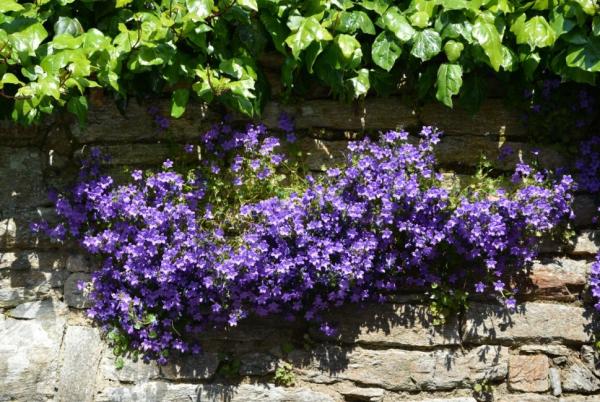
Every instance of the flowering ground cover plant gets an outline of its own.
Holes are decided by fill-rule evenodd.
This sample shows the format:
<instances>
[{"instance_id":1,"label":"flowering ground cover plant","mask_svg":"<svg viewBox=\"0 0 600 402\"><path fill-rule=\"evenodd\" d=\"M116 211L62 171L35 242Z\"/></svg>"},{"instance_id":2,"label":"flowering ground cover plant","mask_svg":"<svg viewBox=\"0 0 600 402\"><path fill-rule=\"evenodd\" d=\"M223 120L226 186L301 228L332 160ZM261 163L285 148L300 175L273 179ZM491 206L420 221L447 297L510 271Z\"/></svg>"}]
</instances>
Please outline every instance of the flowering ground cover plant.
<instances>
[{"instance_id":1,"label":"flowering ground cover plant","mask_svg":"<svg viewBox=\"0 0 600 402\"><path fill-rule=\"evenodd\" d=\"M404 287L419 288L434 300L432 306L440 319L463 306L469 293L495 293L510 307L515 306L515 280L536 255L534 246L539 236L552 232L570 218L573 181L569 176L558 177L525 164L518 164L512 177L490 178L482 173L471 187L444 188L433 151L441 133L424 126L416 143L406 132L387 131L376 141L367 139L350 144L346 163L328 170L322 177L301 177L295 165L282 153L283 141L268 134L263 126L250 125L241 131L221 123L200 138L201 157L196 167L176 168L169 160L156 172L133 171L131 183L118 185L97 167L101 157L96 151L82 167L80 180L70 193L57 197L56 205L63 222L49 230L55 238L75 237L88 252L101 256L102 266L93 275L90 315L107 331L118 356L131 352L164 364L172 351L199 353L198 334L211 329L233 326L248 315L280 315L290 319L299 317L316 322L327 335L335 334L335 325L320 318L325 310L345 303L382 302ZM295 140L288 120L282 121L288 140ZM193 152L197 146L186 146L186 151Z\"/></svg>"}]
</instances>

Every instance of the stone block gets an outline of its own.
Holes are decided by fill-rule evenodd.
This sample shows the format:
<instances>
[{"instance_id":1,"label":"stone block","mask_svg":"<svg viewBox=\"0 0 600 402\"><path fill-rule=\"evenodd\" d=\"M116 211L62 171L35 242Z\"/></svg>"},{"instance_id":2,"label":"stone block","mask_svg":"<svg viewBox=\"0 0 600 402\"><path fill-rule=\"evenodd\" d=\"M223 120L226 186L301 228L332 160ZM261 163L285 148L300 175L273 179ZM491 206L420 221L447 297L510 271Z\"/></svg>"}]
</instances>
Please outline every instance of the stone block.
<instances>
[{"instance_id":1,"label":"stone block","mask_svg":"<svg viewBox=\"0 0 600 402\"><path fill-rule=\"evenodd\" d=\"M584 393L591 393L600 390L600 381L584 363L577 359L571 359L567 368L563 369L561 374L562 384L562 388L565 392Z\"/></svg>"},{"instance_id":2,"label":"stone block","mask_svg":"<svg viewBox=\"0 0 600 402\"><path fill-rule=\"evenodd\" d=\"M525 392L546 392L549 388L549 361L547 356L543 355L513 355L509 356L508 385L510 390Z\"/></svg>"},{"instance_id":3,"label":"stone block","mask_svg":"<svg viewBox=\"0 0 600 402\"><path fill-rule=\"evenodd\" d=\"M574 244L573 248L572 253L578 255L594 255L600 252L600 230L583 230L574 240Z\"/></svg>"},{"instance_id":4,"label":"stone block","mask_svg":"<svg viewBox=\"0 0 600 402\"><path fill-rule=\"evenodd\" d=\"M578 300L580 295L587 283L587 278L590 268L590 263L580 260L575 260L564 258L556 258L540 262L536 262L533 266L530 273L531 287L525 290L528 294L529 298L541 300L547 300L566 301L570 302Z\"/></svg>"},{"instance_id":5,"label":"stone block","mask_svg":"<svg viewBox=\"0 0 600 402\"><path fill-rule=\"evenodd\" d=\"M42 166L42 157L39 150L32 148L12 148L0 146L0 187L3 191L0 194L0 210L6 210L25 209L49 204L46 188L43 181Z\"/></svg>"},{"instance_id":6,"label":"stone block","mask_svg":"<svg viewBox=\"0 0 600 402\"><path fill-rule=\"evenodd\" d=\"M94 399L96 377L102 350L102 345L99 333L97 329L83 326L68 326L65 335L63 346L63 356L60 374L60 379L58 389L58 401L63 402L92 402Z\"/></svg>"},{"instance_id":7,"label":"stone block","mask_svg":"<svg viewBox=\"0 0 600 402\"><path fill-rule=\"evenodd\" d=\"M115 357L111 350L107 348L103 353L100 365L100 372L103 379L125 383L139 383L160 379L160 369L156 362L152 362L146 363L141 359L134 361L128 358L124 358L124 364L121 369L117 369L115 363Z\"/></svg>"},{"instance_id":8,"label":"stone block","mask_svg":"<svg viewBox=\"0 0 600 402\"><path fill-rule=\"evenodd\" d=\"M19 305L6 313L9 317L21 319L33 319L37 320L42 319L51 319L55 317L67 315L68 309L67 305L59 301L50 299L47 299L42 301L27 302Z\"/></svg>"},{"instance_id":9,"label":"stone block","mask_svg":"<svg viewBox=\"0 0 600 402\"><path fill-rule=\"evenodd\" d=\"M278 359L273 355L262 353L248 353L240 357L240 365L239 374L245 376L262 376L275 372Z\"/></svg>"},{"instance_id":10,"label":"stone block","mask_svg":"<svg viewBox=\"0 0 600 402\"><path fill-rule=\"evenodd\" d=\"M64 286L64 301L71 307L82 309L89 308L92 302L89 297L89 293L87 286L91 281L91 275L86 273L76 272L68 276Z\"/></svg>"},{"instance_id":11,"label":"stone block","mask_svg":"<svg viewBox=\"0 0 600 402\"><path fill-rule=\"evenodd\" d=\"M161 367L161 377L170 380L189 380L208 379L213 377L216 372L220 361L218 355L215 353L206 352L198 355L187 355L176 357L170 361L168 365Z\"/></svg>"}]
</instances>

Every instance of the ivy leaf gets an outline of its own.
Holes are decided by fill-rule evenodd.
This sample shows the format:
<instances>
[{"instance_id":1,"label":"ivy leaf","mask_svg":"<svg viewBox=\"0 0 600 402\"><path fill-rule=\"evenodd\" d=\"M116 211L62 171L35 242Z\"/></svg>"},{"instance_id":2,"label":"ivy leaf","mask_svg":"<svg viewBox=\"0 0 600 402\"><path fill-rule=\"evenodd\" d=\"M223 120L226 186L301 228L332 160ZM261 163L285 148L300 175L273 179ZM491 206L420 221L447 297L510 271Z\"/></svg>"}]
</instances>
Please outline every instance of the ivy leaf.
<instances>
[{"instance_id":1,"label":"ivy leaf","mask_svg":"<svg viewBox=\"0 0 600 402\"><path fill-rule=\"evenodd\" d=\"M54 25L54 31L56 36L63 34L68 34L74 37L84 33L83 27L80 23L77 18L72 18L60 16Z\"/></svg>"},{"instance_id":2,"label":"ivy leaf","mask_svg":"<svg viewBox=\"0 0 600 402\"><path fill-rule=\"evenodd\" d=\"M185 3L191 20L195 22L199 22L205 20L211 13L214 6L214 0L186 0Z\"/></svg>"},{"instance_id":3,"label":"ivy leaf","mask_svg":"<svg viewBox=\"0 0 600 402\"><path fill-rule=\"evenodd\" d=\"M349 80L354 93L354 97L357 98L362 95L366 95L369 89L370 89L369 72L367 69L362 69L358 71L357 76Z\"/></svg>"},{"instance_id":4,"label":"ivy leaf","mask_svg":"<svg viewBox=\"0 0 600 402\"><path fill-rule=\"evenodd\" d=\"M397 39L389 31L384 31L377 36L372 46L372 58L374 63L387 71L390 71L398 58L401 54L402 50L401 46L397 43Z\"/></svg>"},{"instance_id":5,"label":"ivy leaf","mask_svg":"<svg viewBox=\"0 0 600 402\"><path fill-rule=\"evenodd\" d=\"M338 46L345 61L350 61L353 57L354 54L357 49L361 49L360 43L352 36L344 34L340 34L335 38L335 42Z\"/></svg>"},{"instance_id":6,"label":"ivy leaf","mask_svg":"<svg viewBox=\"0 0 600 402\"><path fill-rule=\"evenodd\" d=\"M14 49L18 52L26 53L30 55L34 55L36 50L39 46L49 35L41 23L35 23L22 30L9 35L8 39Z\"/></svg>"},{"instance_id":7,"label":"ivy leaf","mask_svg":"<svg viewBox=\"0 0 600 402\"><path fill-rule=\"evenodd\" d=\"M576 67L589 72L600 72L600 38L596 37L590 37L587 43L583 46L571 47L568 51L566 58L566 64L570 67Z\"/></svg>"},{"instance_id":8,"label":"ivy leaf","mask_svg":"<svg viewBox=\"0 0 600 402\"><path fill-rule=\"evenodd\" d=\"M462 76L463 72L461 66L456 64L450 64L444 63L438 67L436 89L436 99L443 103L445 105L449 107L453 107L452 96L458 94L462 85Z\"/></svg>"},{"instance_id":9,"label":"ivy leaf","mask_svg":"<svg viewBox=\"0 0 600 402\"><path fill-rule=\"evenodd\" d=\"M181 117L184 113L189 99L190 91L189 89L178 89L173 92L171 99L171 109L170 113L173 118L177 118Z\"/></svg>"},{"instance_id":10,"label":"ivy leaf","mask_svg":"<svg viewBox=\"0 0 600 402\"><path fill-rule=\"evenodd\" d=\"M360 5L365 9L374 11L379 15L383 15L388 8L389 8L391 4L391 0L361 0Z\"/></svg>"},{"instance_id":11,"label":"ivy leaf","mask_svg":"<svg viewBox=\"0 0 600 402\"><path fill-rule=\"evenodd\" d=\"M313 16L311 16L302 20L297 31L286 39L286 43L290 48L295 58L298 58L300 53L310 45L313 41L328 40L332 40L333 38L331 34L326 29L322 27L318 20Z\"/></svg>"},{"instance_id":12,"label":"ivy leaf","mask_svg":"<svg viewBox=\"0 0 600 402\"><path fill-rule=\"evenodd\" d=\"M556 33L544 17L540 16L534 16L525 23L521 23L522 20L512 25L511 30L516 36L517 42L519 44L528 44L531 49L546 47L553 45L556 40ZM519 18L525 18L524 14Z\"/></svg>"},{"instance_id":13,"label":"ivy leaf","mask_svg":"<svg viewBox=\"0 0 600 402\"><path fill-rule=\"evenodd\" d=\"M256 0L237 0L237 4L238 4L243 7L250 9L254 11L258 11L258 5Z\"/></svg>"},{"instance_id":14,"label":"ivy leaf","mask_svg":"<svg viewBox=\"0 0 600 402\"><path fill-rule=\"evenodd\" d=\"M441 50L441 38L439 34L431 28L415 33L413 44L411 51L411 55L424 61L426 61L438 54Z\"/></svg>"},{"instance_id":15,"label":"ivy leaf","mask_svg":"<svg viewBox=\"0 0 600 402\"><path fill-rule=\"evenodd\" d=\"M414 28L410 24L404 15L402 15L397 7L390 7L385 13L382 17L383 22L386 28L392 32L401 42L407 42L412 39L415 32Z\"/></svg>"},{"instance_id":16,"label":"ivy leaf","mask_svg":"<svg viewBox=\"0 0 600 402\"><path fill-rule=\"evenodd\" d=\"M24 7L17 2L13 0L0 0L0 13L5 13L13 11L20 11L24 9Z\"/></svg>"},{"instance_id":17,"label":"ivy leaf","mask_svg":"<svg viewBox=\"0 0 600 402\"><path fill-rule=\"evenodd\" d=\"M122 8L133 2L133 0L116 0L115 8Z\"/></svg>"},{"instance_id":18,"label":"ivy leaf","mask_svg":"<svg viewBox=\"0 0 600 402\"><path fill-rule=\"evenodd\" d=\"M337 31L345 33L352 34L360 29L363 33L368 34L375 35L376 32L373 23L367 14L363 11L344 11L340 13L339 22L336 28Z\"/></svg>"},{"instance_id":19,"label":"ivy leaf","mask_svg":"<svg viewBox=\"0 0 600 402\"><path fill-rule=\"evenodd\" d=\"M500 36L495 26L479 17L473 26L472 35L476 42L481 46L488 57L491 65L497 72L504 61L504 57L502 49Z\"/></svg>"},{"instance_id":20,"label":"ivy leaf","mask_svg":"<svg viewBox=\"0 0 600 402\"><path fill-rule=\"evenodd\" d=\"M71 97L67 103L67 110L73 114L78 118L79 123L81 126L85 125L88 108L88 103L86 97L82 95L83 96Z\"/></svg>"}]
</instances>

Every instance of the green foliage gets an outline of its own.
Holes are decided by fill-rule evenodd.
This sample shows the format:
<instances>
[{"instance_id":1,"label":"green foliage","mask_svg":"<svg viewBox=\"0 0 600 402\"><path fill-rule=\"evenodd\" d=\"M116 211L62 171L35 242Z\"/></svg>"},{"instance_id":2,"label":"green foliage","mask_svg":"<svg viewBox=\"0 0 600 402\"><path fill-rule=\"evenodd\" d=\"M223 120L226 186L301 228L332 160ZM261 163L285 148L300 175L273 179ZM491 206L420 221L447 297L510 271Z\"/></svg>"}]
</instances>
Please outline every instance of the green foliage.
<instances>
[{"instance_id":1,"label":"green foliage","mask_svg":"<svg viewBox=\"0 0 600 402\"><path fill-rule=\"evenodd\" d=\"M250 116L258 116L268 95L268 85L257 61L266 50L283 54L282 81L288 95L302 92L308 81L316 79L344 99L363 97L371 91L386 94L398 81L408 82L421 97L432 96L452 107L454 96L461 95L461 104L474 109L482 98L481 87L473 86L472 76L485 71L501 73L499 77L519 84L513 75L534 82L545 69L570 81L595 83L600 69L600 14L597 2L576 0L515 2L504 0L417 0L393 2L389 0L319 0L307 2L295 0L119 0L112 2L85 0L54 0L32 1L0 0L0 112L24 123L31 123L63 106L84 124L88 105L84 98L90 88L101 87L120 101L149 94L170 95L172 117L181 117L190 98L219 103Z\"/></svg>"},{"instance_id":2,"label":"green foliage","mask_svg":"<svg viewBox=\"0 0 600 402\"><path fill-rule=\"evenodd\" d=\"M275 372L274 379L275 384L285 386L293 386L295 382L295 376L293 371L293 367L290 363L284 362L280 362Z\"/></svg>"}]
</instances>

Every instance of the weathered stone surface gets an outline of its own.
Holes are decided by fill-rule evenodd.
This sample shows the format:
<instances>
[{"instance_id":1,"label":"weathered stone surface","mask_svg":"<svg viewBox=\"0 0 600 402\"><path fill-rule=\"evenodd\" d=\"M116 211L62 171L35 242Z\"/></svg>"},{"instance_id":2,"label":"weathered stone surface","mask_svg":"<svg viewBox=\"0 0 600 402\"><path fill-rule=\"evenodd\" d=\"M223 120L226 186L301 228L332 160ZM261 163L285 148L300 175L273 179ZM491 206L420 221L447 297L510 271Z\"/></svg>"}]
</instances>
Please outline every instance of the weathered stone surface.
<instances>
[{"instance_id":1,"label":"weathered stone surface","mask_svg":"<svg viewBox=\"0 0 600 402\"><path fill-rule=\"evenodd\" d=\"M600 381L582 362L577 359L573 359L567 368L562 370L562 389L567 392L590 393L600 390Z\"/></svg>"},{"instance_id":2,"label":"weathered stone surface","mask_svg":"<svg viewBox=\"0 0 600 402\"><path fill-rule=\"evenodd\" d=\"M527 344L529 345L524 345L519 348L520 352L531 354L535 354L542 353L551 356L567 356L572 354L572 350L567 347L563 345L557 344Z\"/></svg>"},{"instance_id":3,"label":"weathered stone surface","mask_svg":"<svg viewBox=\"0 0 600 402\"><path fill-rule=\"evenodd\" d=\"M562 390L560 374L560 370L554 367L552 367L549 371L549 379L551 387L552 393L554 396L558 396L562 394Z\"/></svg>"},{"instance_id":4,"label":"weathered stone surface","mask_svg":"<svg viewBox=\"0 0 600 402\"><path fill-rule=\"evenodd\" d=\"M378 402L382 400L384 396L385 390L378 388L348 387L346 387L339 390L339 392L347 398L351 398L352 400L359 401Z\"/></svg>"},{"instance_id":5,"label":"weathered stone surface","mask_svg":"<svg viewBox=\"0 0 600 402\"><path fill-rule=\"evenodd\" d=\"M572 253L575 254L597 254L600 250L600 230L584 230L575 238Z\"/></svg>"},{"instance_id":6,"label":"weathered stone surface","mask_svg":"<svg viewBox=\"0 0 600 402\"><path fill-rule=\"evenodd\" d=\"M596 376L600 377L600 355L596 349L592 346L588 345L583 345L580 352L581 359L584 363Z\"/></svg>"},{"instance_id":7,"label":"weathered stone surface","mask_svg":"<svg viewBox=\"0 0 600 402\"><path fill-rule=\"evenodd\" d=\"M65 254L53 252L23 251L17 251L15 252L0 252L0 270L6 270L10 269L11 271L32 269L39 270L59 270L64 268L65 264Z\"/></svg>"},{"instance_id":8,"label":"weathered stone surface","mask_svg":"<svg viewBox=\"0 0 600 402\"><path fill-rule=\"evenodd\" d=\"M460 387L466 387L485 379L492 381L503 379L507 373L508 348L497 346L482 346L467 352L439 350L429 352L394 349L382 350L370 350L359 348L351 350L329 347L323 347L314 351L312 355L300 352L290 354L290 359L298 370L303 379L310 382L329 383L341 380L350 380L362 385L378 387L394 391L447 390Z\"/></svg>"},{"instance_id":9,"label":"weathered stone surface","mask_svg":"<svg viewBox=\"0 0 600 402\"><path fill-rule=\"evenodd\" d=\"M219 359L216 353L206 352L198 355L187 355L176 358L167 365L161 368L161 377L171 380L207 379L211 378L215 373L219 364Z\"/></svg>"},{"instance_id":10,"label":"weathered stone surface","mask_svg":"<svg viewBox=\"0 0 600 402\"><path fill-rule=\"evenodd\" d=\"M49 319L31 320L18 320L10 318L0 321L0 400L33 401L46 401L52 398L55 390L58 368L60 347L65 323L65 319L60 317L53 317Z\"/></svg>"},{"instance_id":11,"label":"weathered stone surface","mask_svg":"<svg viewBox=\"0 0 600 402\"><path fill-rule=\"evenodd\" d=\"M47 192L43 182L41 158L40 152L36 149L30 148L12 148L0 146L0 190L0 210L24 209L48 204Z\"/></svg>"},{"instance_id":12,"label":"weathered stone surface","mask_svg":"<svg viewBox=\"0 0 600 402\"><path fill-rule=\"evenodd\" d=\"M80 254L73 255L69 255L66 261L66 267L68 271L73 272L85 272L89 273L93 271L94 265L89 256Z\"/></svg>"},{"instance_id":13,"label":"weathered stone surface","mask_svg":"<svg viewBox=\"0 0 600 402\"><path fill-rule=\"evenodd\" d=\"M31 271L12 271L4 278L0 280L0 307L12 307L25 302L40 300L51 296L53 288L57 288L63 285L65 276L65 272L61 270L46 272L38 270Z\"/></svg>"},{"instance_id":14,"label":"weathered stone surface","mask_svg":"<svg viewBox=\"0 0 600 402\"><path fill-rule=\"evenodd\" d=\"M125 116L121 114L111 100L106 99L96 103L90 110L88 114L88 124L83 128L74 122L71 130L76 139L81 143L100 142L106 143L117 142L142 142L152 140L167 139L167 134L156 127L151 116L147 112L147 105L141 105L133 101L128 105ZM217 116L204 108L201 104L191 102L183 118L170 120L169 140L183 141L187 139L195 139L215 121ZM158 106L164 116L169 116L168 101L155 101L152 106Z\"/></svg>"},{"instance_id":15,"label":"weathered stone surface","mask_svg":"<svg viewBox=\"0 0 600 402\"><path fill-rule=\"evenodd\" d=\"M581 292L587 283L587 276L591 265L585 261L562 258L557 258L551 260L535 263L532 268L530 276L532 287L528 289L529 297L543 300L574 301L578 299Z\"/></svg>"},{"instance_id":16,"label":"weathered stone surface","mask_svg":"<svg viewBox=\"0 0 600 402\"><path fill-rule=\"evenodd\" d=\"M45 127L38 125L30 125L24 126L15 124L12 120L4 119L0 121L0 144L12 146L21 146L36 145L40 144L43 139L43 132L45 131Z\"/></svg>"},{"instance_id":17,"label":"weathered stone surface","mask_svg":"<svg viewBox=\"0 0 600 402\"><path fill-rule=\"evenodd\" d=\"M586 195L579 195L574 198L573 209L575 214L575 218L574 223L576 227L589 228L593 226L593 218L598 215L598 206L595 201L594 197Z\"/></svg>"},{"instance_id":18,"label":"weathered stone surface","mask_svg":"<svg viewBox=\"0 0 600 402\"><path fill-rule=\"evenodd\" d=\"M91 303L86 285L91 282L91 275L86 273L77 272L70 275L65 282L64 289L64 301L71 307L82 309L90 307ZM80 290L79 283L83 283L84 287Z\"/></svg>"},{"instance_id":19,"label":"weathered stone surface","mask_svg":"<svg viewBox=\"0 0 600 402\"><path fill-rule=\"evenodd\" d=\"M24 303L17 306L6 314L12 318L25 319L50 319L57 316L63 316L68 313L68 309L67 305L57 300L47 299L48 300L30 302Z\"/></svg>"},{"instance_id":20,"label":"weathered stone surface","mask_svg":"<svg viewBox=\"0 0 600 402\"><path fill-rule=\"evenodd\" d=\"M451 319L443 326L433 326L433 319L426 306L407 304L372 304L364 307L353 305L333 311L327 316L328 321L333 321L339 334L335 339L347 343L357 343L367 345L393 347L409 346L414 347L430 347L444 345L456 345L460 343L460 338L458 324L455 319ZM326 338L321 331L315 331L314 337Z\"/></svg>"},{"instance_id":21,"label":"weathered stone surface","mask_svg":"<svg viewBox=\"0 0 600 402\"><path fill-rule=\"evenodd\" d=\"M263 113L263 122L268 127L277 128L280 114L284 112L293 117L297 129L327 128L339 130L372 130L395 129L417 126L418 122L416 112L409 107L399 98L390 97L388 98L367 98L361 105L355 104L344 104L331 100L311 100L293 105L282 105L276 102L271 102L267 104Z\"/></svg>"},{"instance_id":22,"label":"weathered stone surface","mask_svg":"<svg viewBox=\"0 0 600 402\"><path fill-rule=\"evenodd\" d=\"M35 209L21 210L14 212L4 212L0 210L0 250L23 249L23 250L40 249L56 249L59 244L50 240L47 236L31 232L31 224L46 221L52 224L57 221L56 212L51 208L37 208Z\"/></svg>"},{"instance_id":23,"label":"weathered stone surface","mask_svg":"<svg viewBox=\"0 0 600 402\"><path fill-rule=\"evenodd\" d=\"M160 375L160 370L158 365L154 362L144 363L142 359L135 361L128 358L124 358L124 364L121 369L117 369L115 365L115 357L110 349L106 349L103 353L100 365L100 370L102 377L107 380L117 381L124 383L136 383L159 379Z\"/></svg>"},{"instance_id":24,"label":"weathered stone surface","mask_svg":"<svg viewBox=\"0 0 600 402\"><path fill-rule=\"evenodd\" d=\"M549 383L548 379L549 373L549 364L548 357L544 355L511 355L509 359L508 380L509 389L516 391L527 392L546 392L549 388Z\"/></svg>"},{"instance_id":25,"label":"weathered stone surface","mask_svg":"<svg viewBox=\"0 0 600 402\"><path fill-rule=\"evenodd\" d=\"M455 398L452 397L448 398L440 398L412 399L398 399L398 401L409 402L476 402L478 401L474 398L470 397L457 397Z\"/></svg>"},{"instance_id":26,"label":"weathered stone surface","mask_svg":"<svg viewBox=\"0 0 600 402\"><path fill-rule=\"evenodd\" d=\"M477 113L471 114L459 108L455 108L449 113L447 108L440 104L436 103L427 104L419 110L419 116L423 124L437 127L450 135L462 135L466 134L496 137L521 137L525 136L527 132L516 111L508 109L502 101L498 99L489 99L483 103Z\"/></svg>"},{"instance_id":27,"label":"weathered stone surface","mask_svg":"<svg viewBox=\"0 0 600 402\"><path fill-rule=\"evenodd\" d=\"M94 328L79 326L68 326L65 335L63 347L63 356L58 389L58 400L62 402L91 402L94 398L96 375L102 350L102 345L98 330Z\"/></svg>"},{"instance_id":28,"label":"weathered stone surface","mask_svg":"<svg viewBox=\"0 0 600 402\"><path fill-rule=\"evenodd\" d=\"M277 364L277 358L269 354L261 353L249 353L240 357L240 367L239 371L240 375L259 376L275 372Z\"/></svg>"},{"instance_id":29,"label":"weathered stone surface","mask_svg":"<svg viewBox=\"0 0 600 402\"><path fill-rule=\"evenodd\" d=\"M110 387L102 390L96 397L95 402L128 402L133 401L156 402L187 402L191 401L214 402L335 402L331 396L303 388L289 389L275 386L271 384L258 385L250 384L244 384L237 386L213 385L174 384L159 382L149 382L134 386Z\"/></svg>"},{"instance_id":30,"label":"weathered stone surface","mask_svg":"<svg viewBox=\"0 0 600 402\"><path fill-rule=\"evenodd\" d=\"M347 149L348 141L338 140L340 141L325 141L303 137L298 140L297 144L303 153L305 166L310 170L317 171L321 171L333 166L338 165L344 162Z\"/></svg>"},{"instance_id":31,"label":"weathered stone surface","mask_svg":"<svg viewBox=\"0 0 600 402\"><path fill-rule=\"evenodd\" d=\"M537 394L523 393L517 393L519 394L505 395L500 395L494 398L494 402L559 402L558 398L548 395Z\"/></svg>"},{"instance_id":32,"label":"weathered stone surface","mask_svg":"<svg viewBox=\"0 0 600 402\"><path fill-rule=\"evenodd\" d=\"M591 318L583 308L556 304L534 303L524 303L517 307L517 311L512 314L502 306L475 303L467 310L464 333L464 341L477 344L484 343L516 344L523 343L562 341L568 343L586 343L591 341L593 331Z\"/></svg>"}]
</instances>

